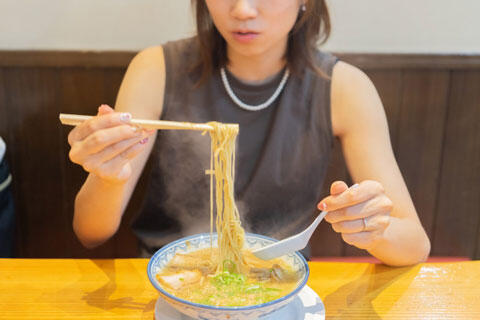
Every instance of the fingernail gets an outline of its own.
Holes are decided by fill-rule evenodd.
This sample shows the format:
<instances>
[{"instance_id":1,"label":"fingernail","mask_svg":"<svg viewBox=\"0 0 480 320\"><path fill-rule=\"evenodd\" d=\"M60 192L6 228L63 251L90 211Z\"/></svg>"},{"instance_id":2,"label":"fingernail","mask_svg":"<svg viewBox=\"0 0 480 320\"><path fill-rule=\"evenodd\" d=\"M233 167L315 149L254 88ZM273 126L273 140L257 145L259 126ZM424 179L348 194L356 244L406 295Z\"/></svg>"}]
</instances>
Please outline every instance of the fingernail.
<instances>
[{"instance_id":1,"label":"fingernail","mask_svg":"<svg viewBox=\"0 0 480 320\"><path fill-rule=\"evenodd\" d=\"M148 142L149 138L147 137L143 139L140 141L140 144L146 144Z\"/></svg>"},{"instance_id":2,"label":"fingernail","mask_svg":"<svg viewBox=\"0 0 480 320\"><path fill-rule=\"evenodd\" d=\"M357 183L355 184L350 187L351 189L355 189L355 188L359 187L359 184Z\"/></svg>"},{"instance_id":3,"label":"fingernail","mask_svg":"<svg viewBox=\"0 0 480 320\"><path fill-rule=\"evenodd\" d=\"M139 129L139 128L135 126L131 126L131 128L133 132L137 132Z\"/></svg>"},{"instance_id":4,"label":"fingernail","mask_svg":"<svg viewBox=\"0 0 480 320\"><path fill-rule=\"evenodd\" d=\"M130 122L130 121L132 117L130 113L121 113L120 118L122 121L126 122Z\"/></svg>"},{"instance_id":5,"label":"fingernail","mask_svg":"<svg viewBox=\"0 0 480 320\"><path fill-rule=\"evenodd\" d=\"M327 207L326 203L322 202L324 203L320 203L318 206L319 209L323 211L324 211L328 208Z\"/></svg>"}]
</instances>

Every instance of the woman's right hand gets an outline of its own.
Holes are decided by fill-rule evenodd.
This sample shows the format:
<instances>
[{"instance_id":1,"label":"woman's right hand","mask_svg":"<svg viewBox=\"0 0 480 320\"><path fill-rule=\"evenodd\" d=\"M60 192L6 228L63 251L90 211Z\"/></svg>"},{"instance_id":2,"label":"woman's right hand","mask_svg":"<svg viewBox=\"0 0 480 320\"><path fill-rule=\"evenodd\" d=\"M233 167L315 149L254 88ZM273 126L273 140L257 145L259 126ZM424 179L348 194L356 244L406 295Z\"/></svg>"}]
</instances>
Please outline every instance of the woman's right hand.
<instances>
[{"instance_id":1,"label":"woman's right hand","mask_svg":"<svg viewBox=\"0 0 480 320\"><path fill-rule=\"evenodd\" d=\"M131 176L132 172L130 161L140 153L145 147L149 137L155 130L148 131L130 124L131 116L129 113L121 113L115 112L110 106L103 105L98 108L98 115L75 127L68 135L68 141L71 147L69 154L71 161L80 165L88 172L93 174L110 183L123 183Z\"/></svg>"}]
</instances>

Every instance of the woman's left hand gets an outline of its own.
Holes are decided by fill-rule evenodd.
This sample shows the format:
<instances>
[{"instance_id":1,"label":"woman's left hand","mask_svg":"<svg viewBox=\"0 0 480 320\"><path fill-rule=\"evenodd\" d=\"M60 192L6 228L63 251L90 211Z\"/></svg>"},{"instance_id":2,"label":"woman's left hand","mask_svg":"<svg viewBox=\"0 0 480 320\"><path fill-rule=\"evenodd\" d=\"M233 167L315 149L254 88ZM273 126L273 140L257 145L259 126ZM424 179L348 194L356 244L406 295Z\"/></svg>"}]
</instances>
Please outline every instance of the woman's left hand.
<instances>
[{"instance_id":1,"label":"woman's left hand","mask_svg":"<svg viewBox=\"0 0 480 320\"><path fill-rule=\"evenodd\" d=\"M335 231L341 234L344 241L361 249L370 250L382 239L384 232L390 223L390 213L393 207L392 202L385 193L383 186L379 182L366 180L349 188L344 181L337 181L332 184L330 190L331 195L323 199L318 205L319 210L329 211L325 218L332 226Z\"/></svg>"}]
</instances>

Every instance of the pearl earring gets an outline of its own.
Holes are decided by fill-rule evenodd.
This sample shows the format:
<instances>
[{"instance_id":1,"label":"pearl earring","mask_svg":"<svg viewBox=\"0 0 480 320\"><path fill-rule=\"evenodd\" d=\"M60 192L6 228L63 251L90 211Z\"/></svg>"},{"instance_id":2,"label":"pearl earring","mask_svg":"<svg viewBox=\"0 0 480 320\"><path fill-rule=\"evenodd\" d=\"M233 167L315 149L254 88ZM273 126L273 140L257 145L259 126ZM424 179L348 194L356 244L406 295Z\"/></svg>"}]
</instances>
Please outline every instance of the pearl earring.
<instances>
[{"instance_id":1,"label":"pearl earring","mask_svg":"<svg viewBox=\"0 0 480 320\"><path fill-rule=\"evenodd\" d=\"M306 10L306 6L307 5L303 4L301 6L301 11L305 12Z\"/></svg>"}]
</instances>

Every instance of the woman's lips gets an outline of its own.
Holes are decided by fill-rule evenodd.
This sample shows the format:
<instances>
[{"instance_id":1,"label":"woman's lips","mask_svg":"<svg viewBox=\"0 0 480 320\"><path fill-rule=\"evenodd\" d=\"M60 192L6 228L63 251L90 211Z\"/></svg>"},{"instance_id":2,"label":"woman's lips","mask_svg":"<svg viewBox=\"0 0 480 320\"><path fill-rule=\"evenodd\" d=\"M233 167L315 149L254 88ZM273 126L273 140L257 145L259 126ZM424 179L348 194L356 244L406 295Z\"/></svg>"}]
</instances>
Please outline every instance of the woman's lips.
<instances>
[{"instance_id":1,"label":"woman's lips","mask_svg":"<svg viewBox=\"0 0 480 320\"><path fill-rule=\"evenodd\" d=\"M233 34L234 39L240 42L244 43L248 43L254 41L259 35L259 33L251 31L235 31L231 34Z\"/></svg>"}]
</instances>

